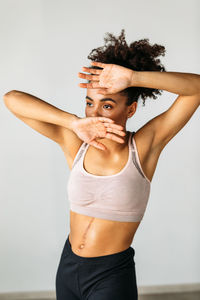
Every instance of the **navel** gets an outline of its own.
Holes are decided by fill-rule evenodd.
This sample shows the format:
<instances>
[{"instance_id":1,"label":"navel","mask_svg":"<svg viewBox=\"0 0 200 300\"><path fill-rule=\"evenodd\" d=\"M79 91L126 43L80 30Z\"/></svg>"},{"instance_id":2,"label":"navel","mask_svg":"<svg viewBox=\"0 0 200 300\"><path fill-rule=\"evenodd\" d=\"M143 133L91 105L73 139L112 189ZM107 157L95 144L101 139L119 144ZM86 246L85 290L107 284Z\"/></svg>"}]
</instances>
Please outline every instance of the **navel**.
<instances>
[{"instance_id":1,"label":"navel","mask_svg":"<svg viewBox=\"0 0 200 300\"><path fill-rule=\"evenodd\" d=\"M83 249L85 246L85 244L80 244L79 249Z\"/></svg>"}]
</instances>

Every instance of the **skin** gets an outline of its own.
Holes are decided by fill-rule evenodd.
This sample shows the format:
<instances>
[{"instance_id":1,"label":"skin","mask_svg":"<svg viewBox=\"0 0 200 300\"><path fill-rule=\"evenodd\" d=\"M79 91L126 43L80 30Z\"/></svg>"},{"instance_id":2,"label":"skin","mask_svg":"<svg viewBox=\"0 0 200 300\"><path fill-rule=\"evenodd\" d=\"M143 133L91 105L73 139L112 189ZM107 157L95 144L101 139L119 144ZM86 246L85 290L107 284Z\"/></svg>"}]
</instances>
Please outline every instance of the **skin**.
<instances>
[{"instance_id":1,"label":"skin","mask_svg":"<svg viewBox=\"0 0 200 300\"><path fill-rule=\"evenodd\" d=\"M115 123L123 126L126 133L124 139L124 143L119 143L113 140L104 138L96 139L106 146L107 150L103 151L94 147L89 146L84 159L84 167L88 173L99 175L110 175L118 173L125 165L128 159L128 142L129 132L126 131L126 123L129 118L133 116L136 111L137 106L137 102L133 102L131 106L126 106L127 96L119 92L112 94L101 94L95 89L89 89L88 87L86 96L94 100L86 99L85 114L86 117L108 117L115 121ZM140 222L121 222L102 219L86 216L70 211L70 233L69 238L73 252L81 256L90 257L106 255L122 251L128 248L131 244ZM105 98L111 98L117 103L114 103L110 100L106 100L105 102L99 101ZM107 173L109 169L109 174Z\"/></svg>"},{"instance_id":2,"label":"skin","mask_svg":"<svg viewBox=\"0 0 200 300\"><path fill-rule=\"evenodd\" d=\"M116 124L124 126L124 130L126 133L126 123L128 119L133 116L136 111L137 107L137 102L133 102L129 107L125 104L127 100L127 96L121 93L109 94L101 95L97 90L93 89L87 89L87 93L85 101L86 101L85 106L85 117L106 117L114 120ZM106 145L107 151L109 153L119 153L127 146L126 143L121 144L116 141L110 139L102 138L98 139L97 137L96 141L100 140L102 144ZM110 100L100 101L107 98L112 98L116 103ZM127 139L127 134L124 138ZM103 154L105 156L105 150Z\"/></svg>"},{"instance_id":3,"label":"skin","mask_svg":"<svg viewBox=\"0 0 200 300\"><path fill-rule=\"evenodd\" d=\"M151 181L161 152L166 145L181 129L189 120L200 104L199 75L195 74L175 72L153 72L149 71L137 72L120 66L109 64L105 64L98 62L91 62L91 65L95 65L103 69L100 70L93 70L84 67L83 70L92 74L87 74L79 73L78 77L92 81L89 83L80 83L79 86L88 89L86 93L94 99L94 104L91 109L86 108L86 114L91 115L95 115L108 116L115 119L116 124L122 124L126 126L126 120L136 112L136 103L127 109L119 92L124 89L130 86L138 86L159 89L178 94L177 98L169 109L154 118L148 122L136 132L134 136L142 169L149 181ZM136 230L141 222L120 222L94 218L70 212L71 219L70 224L71 230L69 238L72 246L72 250L78 255L87 257L98 256L120 252L128 248L132 243ZM87 172L96 175L110 175L118 173L124 166L127 161L128 156L127 145L127 138L124 145L117 145L117 143L106 139L100 140L108 145L108 152L103 154L98 149L89 147L85 155L83 164ZM100 94L104 96L111 94L111 98L116 97L122 101L115 109L108 112L102 108L99 100L101 99Z\"/></svg>"},{"instance_id":4,"label":"skin","mask_svg":"<svg viewBox=\"0 0 200 300\"><path fill-rule=\"evenodd\" d=\"M155 170L160 153L171 139L184 127L198 108L200 103L200 75L196 74L175 72L154 72L148 71L136 72L119 66L92 62L90 63L103 68L102 70L92 70L91 74L96 75L88 75L80 73L80 78L91 80L91 84L79 83L80 87L88 88L87 95L94 99L94 102L90 109L86 107L86 115L96 115L109 116L115 120L116 124L123 124L124 128L126 127L126 122L136 111L136 102L129 107L125 107L124 102L117 103L114 109L104 108L105 104L113 102L101 103L102 98L110 95L117 100L124 101L119 89L124 89L130 86L138 86L165 90L172 93L179 94L177 98L169 108L149 121L136 132L134 136L142 169L147 178L151 181ZM72 125L77 122L77 118L73 119L71 114L61 112L54 109L46 103L38 102L38 98L26 93L13 90L4 95L4 100L6 105L13 114L32 128L53 140L60 145L63 150L70 169L71 169L74 158L83 141L84 133L78 130L77 134L74 134L74 129ZM120 222L94 218L70 212L70 241L74 252L82 256L100 256L115 253L124 250L130 246L140 222ZM120 134L121 128L117 128L112 124L93 121L91 131L93 140L91 145L88 148L84 158L84 167L88 173L100 176L116 174L123 168L127 161L128 157L127 137L123 133L124 140L124 144L119 142L119 138L114 134ZM107 152L103 151L98 148L98 143L94 143L95 139L95 135L108 138L98 139L108 146ZM79 123L83 125L84 119L80 119ZM85 132L86 138L90 138L90 133L89 136ZM85 117L87 123L91 121ZM67 124L63 123L66 117ZM87 67L82 69L89 71ZM81 132L81 137L77 136Z\"/></svg>"}]
</instances>

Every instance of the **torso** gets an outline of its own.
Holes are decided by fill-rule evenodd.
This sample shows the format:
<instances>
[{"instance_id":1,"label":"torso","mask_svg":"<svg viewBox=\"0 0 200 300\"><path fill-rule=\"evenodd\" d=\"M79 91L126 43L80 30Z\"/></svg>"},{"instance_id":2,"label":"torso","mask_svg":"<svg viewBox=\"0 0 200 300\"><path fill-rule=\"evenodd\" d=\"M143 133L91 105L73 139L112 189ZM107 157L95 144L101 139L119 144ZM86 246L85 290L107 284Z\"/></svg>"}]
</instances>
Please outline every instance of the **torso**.
<instances>
[{"instance_id":1,"label":"torso","mask_svg":"<svg viewBox=\"0 0 200 300\"><path fill-rule=\"evenodd\" d=\"M69 238L73 252L80 256L87 257L101 256L119 252L125 250L131 245L140 222L122 222L100 219L83 215L70 211L70 231ZM97 155L97 150L93 147L89 146L85 155L84 162L84 167L87 172L96 175L112 175L118 173L125 165L128 159L128 143L127 146L116 162L116 156L114 161L112 162L111 158ZM144 139L142 135L136 132L134 136L142 168L147 178L151 181L156 167L159 156L161 151L151 151L151 143ZM71 170L73 161L69 159L66 152L63 150L69 167Z\"/></svg>"}]
</instances>

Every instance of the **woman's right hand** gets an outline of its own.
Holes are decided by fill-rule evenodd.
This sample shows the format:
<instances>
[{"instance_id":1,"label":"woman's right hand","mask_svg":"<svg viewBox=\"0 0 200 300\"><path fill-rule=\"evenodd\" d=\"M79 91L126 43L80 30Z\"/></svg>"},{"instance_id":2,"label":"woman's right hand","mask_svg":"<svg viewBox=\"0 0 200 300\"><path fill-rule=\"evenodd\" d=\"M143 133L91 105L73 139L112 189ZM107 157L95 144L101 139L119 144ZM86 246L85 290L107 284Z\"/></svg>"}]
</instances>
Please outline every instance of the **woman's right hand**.
<instances>
[{"instance_id":1,"label":"woman's right hand","mask_svg":"<svg viewBox=\"0 0 200 300\"><path fill-rule=\"evenodd\" d=\"M79 138L85 142L97 148L102 150L106 150L107 149L104 144L101 143L95 140L97 138L105 138L113 140L117 142L122 143L124 142L124 139L119 137L119 136L123 136L123 137L127 134L124 132L124 128L122 125L118 125L114 123L114 120L104 117L91 117L79 118L77 119L72 122L72 128Z\"/></svg>"}]
</instances>

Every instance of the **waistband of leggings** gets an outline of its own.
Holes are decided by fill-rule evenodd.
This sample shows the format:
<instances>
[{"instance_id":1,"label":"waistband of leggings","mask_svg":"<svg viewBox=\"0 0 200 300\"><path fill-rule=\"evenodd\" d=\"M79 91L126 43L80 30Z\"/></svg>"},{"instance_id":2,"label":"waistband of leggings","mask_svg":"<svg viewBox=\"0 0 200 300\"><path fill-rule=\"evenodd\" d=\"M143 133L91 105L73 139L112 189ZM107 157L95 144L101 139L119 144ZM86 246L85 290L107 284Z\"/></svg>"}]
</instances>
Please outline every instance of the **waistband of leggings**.
<instances>
[{"instance_id":1,"label":"waistband of leggings","mask_svg":"<svg viewBox=\"0 0 200 300\"><path fill-rule=\"evenodd\" d=\"M68 236L65 244L66 250L71 256L75 261L80 262L88 262L86 263L93 262L104 262L104 264L107 260L108 262L115 261L119 259L120 260L125 257L130 256L134 257L135 254L135 250L131 246L125 250L115 253L101 256L93 257L86 257L80 256L73 252L71 246L69 239L69 234Z\"/></svg>"}]
</instances>

